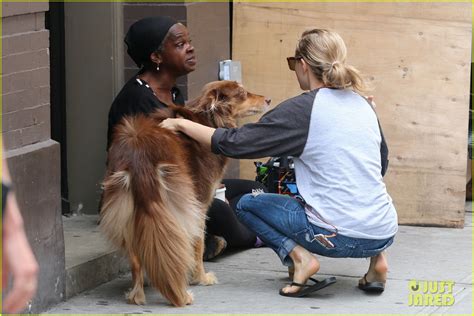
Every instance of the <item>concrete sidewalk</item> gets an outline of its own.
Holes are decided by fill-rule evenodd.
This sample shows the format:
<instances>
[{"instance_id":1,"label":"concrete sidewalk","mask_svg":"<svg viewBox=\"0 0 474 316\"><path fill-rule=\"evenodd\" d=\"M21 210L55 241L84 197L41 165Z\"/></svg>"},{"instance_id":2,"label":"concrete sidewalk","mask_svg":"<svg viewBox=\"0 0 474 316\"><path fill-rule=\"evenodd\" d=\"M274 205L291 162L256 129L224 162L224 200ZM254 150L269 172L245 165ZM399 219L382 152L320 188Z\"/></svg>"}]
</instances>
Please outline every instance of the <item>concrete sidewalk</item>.
<instances>
[{"instance_id":1,"label":"concrete sidewalk","mask_svg":"<svg viewBox=\"0 0 474 316\"><path fill-rule=\"evenodd\" d=\"M224 313L309 314L317 313L328 314L393 314L472 314L472 206L469 202L467 206L465 229L432 228L400 226L396 240L387 252L390 268L386 289L382 295L369 295L356 288L358 280L366 272L369 261L365 259L335 259L320 257L321 265L319 277L336 276L337 283L306 298L288 298L280 296L277 291L288 282L286 267L282 266L275 254L268 248L252 249L225 255L214 262L206 262L207 271L214 271L219 279L219 284L207 287L201 286L191 286L194 296L194 304L183 308L173 308L151 287L146 288L147 306L126 305L124 293L131 287L131 274L125 274L110 282L76 296L47 312L57 314L77 314L81 313L120 314L164 313L173 314ZM409 283L412 279L420 281L455 281L453 292L455 303L451 306L409 306Z\"/></svg>"}]
</instances>

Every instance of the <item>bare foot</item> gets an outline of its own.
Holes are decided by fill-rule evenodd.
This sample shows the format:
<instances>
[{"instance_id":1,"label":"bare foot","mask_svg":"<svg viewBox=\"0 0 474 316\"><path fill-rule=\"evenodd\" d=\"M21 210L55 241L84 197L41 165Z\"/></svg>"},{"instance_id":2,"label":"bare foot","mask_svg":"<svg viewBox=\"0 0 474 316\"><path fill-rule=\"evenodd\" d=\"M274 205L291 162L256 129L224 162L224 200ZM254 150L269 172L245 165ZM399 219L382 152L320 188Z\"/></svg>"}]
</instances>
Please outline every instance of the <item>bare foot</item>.
<instances>
[{"instance_id":1,"label":"bare foot","mask_svg":"<svg viewBox=\"0 0 474 316\"><path fill-rule=\"evenodd\" d=\"M386 283L386 277L388 269L388 264L386 256L384 252L383 252L376 256L372 257L371 256L369 268L365 278L367 282L379 282ZM359 281L359 285L360 284L365 282L364 277Z\"/></svg>"},{"instance_id":2,"label":"bare foot","mask_svg":"<svg viewBox=\"0 0 474 316\"><path fill-rule=\"evenodd\" d=\"M290 254L290 256L293 260L294 266L294 273L293 282L301 284L305 284L311 276L319 271L320 265L319 261L314 257L312 253L300 246L296 246ZM294 293L299 291L302 287L288 285L281 290L285 293Z\"/></svg>"}]
</instances>

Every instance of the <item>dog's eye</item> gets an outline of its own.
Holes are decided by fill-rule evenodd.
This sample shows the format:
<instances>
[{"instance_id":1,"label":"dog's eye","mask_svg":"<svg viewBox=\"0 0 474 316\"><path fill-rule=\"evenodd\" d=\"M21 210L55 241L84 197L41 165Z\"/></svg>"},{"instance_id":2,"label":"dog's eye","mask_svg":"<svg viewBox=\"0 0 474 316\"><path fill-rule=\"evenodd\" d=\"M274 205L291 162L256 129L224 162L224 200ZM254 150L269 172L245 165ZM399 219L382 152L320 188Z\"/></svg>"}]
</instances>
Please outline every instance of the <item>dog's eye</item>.
<instances>
[{"instance_id":1,"label":"dog's eye","mask_svg":"<svg viewBox=\"0 0 474 316\"><path fill-rule=\"evenodd\" d=\"M220 94L220 96L219 94L217 98L218 100L219 101L223 101L227 100L227 96L222 94Z\"/></svg>"}]
</instances>

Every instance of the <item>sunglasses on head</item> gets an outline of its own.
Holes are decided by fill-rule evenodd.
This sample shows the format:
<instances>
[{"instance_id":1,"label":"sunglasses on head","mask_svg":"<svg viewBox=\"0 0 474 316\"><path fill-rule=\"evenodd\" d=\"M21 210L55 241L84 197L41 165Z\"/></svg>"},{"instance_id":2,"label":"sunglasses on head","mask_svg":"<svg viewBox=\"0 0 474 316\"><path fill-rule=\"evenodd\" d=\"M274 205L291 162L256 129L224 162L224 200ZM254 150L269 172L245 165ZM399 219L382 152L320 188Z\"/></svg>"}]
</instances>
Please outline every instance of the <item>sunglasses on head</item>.
<instances>
[{"instance_id":1,"label":"sunglasses on head","mask_svg":"<svg viewBox=\"0 0 474 316\"><path fill-rule=\"evenodd\" d=\"M302 59L302 57L298 56L294 56L296 57L287 57L288 66L291 71L295 71L295 69L296 61Z\"/></svg>"}]
</instances>

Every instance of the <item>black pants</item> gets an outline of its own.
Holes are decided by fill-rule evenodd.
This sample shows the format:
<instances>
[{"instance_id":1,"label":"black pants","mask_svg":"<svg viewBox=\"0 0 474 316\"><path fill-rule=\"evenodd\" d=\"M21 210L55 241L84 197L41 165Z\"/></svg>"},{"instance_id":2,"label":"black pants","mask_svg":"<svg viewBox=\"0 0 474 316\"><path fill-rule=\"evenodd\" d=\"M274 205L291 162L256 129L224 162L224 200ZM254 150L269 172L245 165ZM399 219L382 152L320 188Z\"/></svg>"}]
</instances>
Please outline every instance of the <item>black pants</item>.
<instances>
[{"instance_id":1,"label":"black pants","mask_svg":"<svg viewBox=\"0 0 474 316\"><path fill-rule=\"evenodd\" d=\"M252 189L261 189L265 192L267 192L266 187L261 183L249 180L233 179L224 179L222 182L226 187L225 194L229 204L215 198L208 211L208 219L206 222L206 230L207 234L221 236L227 241L227 248L250 248L254 246L256 239L256 235L238 220L234 212L236 206L241 197L245 194L252 192Z\"/></svg>"}]
</instances>

